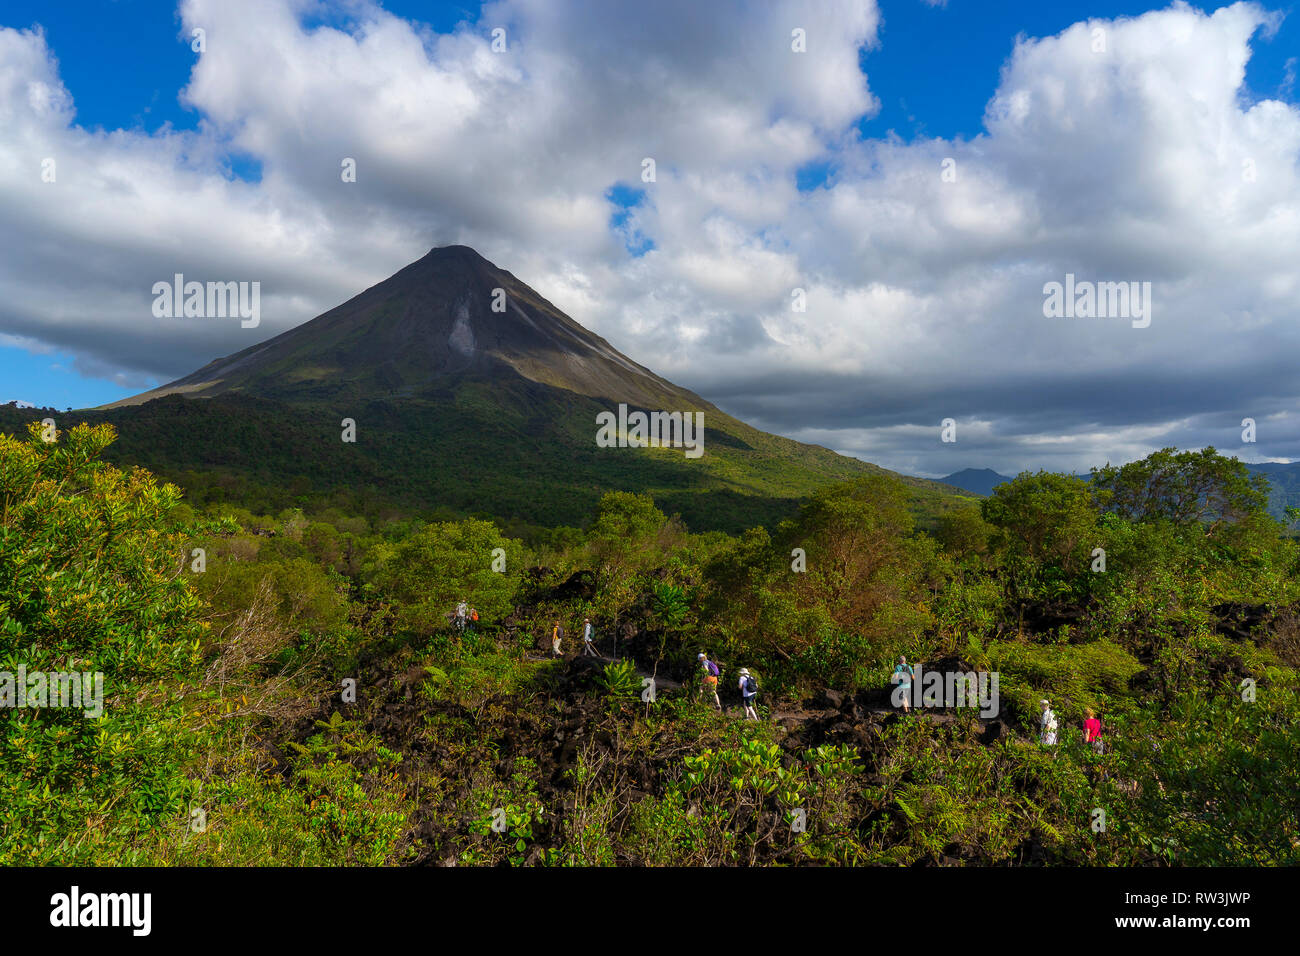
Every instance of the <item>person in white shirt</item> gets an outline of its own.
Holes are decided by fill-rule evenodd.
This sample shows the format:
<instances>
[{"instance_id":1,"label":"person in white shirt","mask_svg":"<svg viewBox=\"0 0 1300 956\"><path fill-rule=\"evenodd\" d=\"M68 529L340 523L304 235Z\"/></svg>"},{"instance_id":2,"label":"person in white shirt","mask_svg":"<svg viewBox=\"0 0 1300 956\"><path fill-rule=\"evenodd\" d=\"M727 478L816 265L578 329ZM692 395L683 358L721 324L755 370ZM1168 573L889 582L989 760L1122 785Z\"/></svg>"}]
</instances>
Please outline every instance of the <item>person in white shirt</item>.
<instances>
[{"instance_id":1,"label":"person in white shirt","mask_svg":"<svg viewBox=\"0 0 1300 956\"><path fill-rule=\"evenodd\" d=\"M1047 700L1043 699L1040 703L1042 709L1040 716L1040 743L1046 746L1054 746L1057 742L1058 721Z\"/></svg>"},{"instance_id":2,"label":"person in white shirt","mask_svg":"<svg viewBox=\"0 0 1300 956\"><path fill-rule=\"evenodd\" d=\"M593 641L593 628L589 618L585 618L583 629L583 650L584 656L600 657L594 648Z\"/></svg>"}]
</instances>

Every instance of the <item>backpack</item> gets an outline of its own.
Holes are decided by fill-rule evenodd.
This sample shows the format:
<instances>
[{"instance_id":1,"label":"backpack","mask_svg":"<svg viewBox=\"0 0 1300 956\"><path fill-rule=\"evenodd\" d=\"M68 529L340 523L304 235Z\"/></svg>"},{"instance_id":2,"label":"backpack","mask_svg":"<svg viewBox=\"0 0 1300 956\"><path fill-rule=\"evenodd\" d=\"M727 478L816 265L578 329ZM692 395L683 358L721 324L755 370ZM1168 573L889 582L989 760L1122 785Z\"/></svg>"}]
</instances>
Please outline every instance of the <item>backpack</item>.
<instances>
[{"instance_id":1,"label":"backpack","mask_svg":"<svg viewBox=\"0 0 1300 956\"><path fill-rule=\"evenodd\" d=\"M751 696L755 694L757 689L756 682L752 676L746 676L744 684L745 696Z\"/></svg>"},{"instance_id":2,"label":"backpack","mask_svg":"<svg viewBox=\"0 0 1300 956\"><path fill-rule=\"evenodd\" d=\"M710 676L717 677L720 673L719 669L714 662L710 660L706 660L706 667Z\"/></svg>"}]
</instances>

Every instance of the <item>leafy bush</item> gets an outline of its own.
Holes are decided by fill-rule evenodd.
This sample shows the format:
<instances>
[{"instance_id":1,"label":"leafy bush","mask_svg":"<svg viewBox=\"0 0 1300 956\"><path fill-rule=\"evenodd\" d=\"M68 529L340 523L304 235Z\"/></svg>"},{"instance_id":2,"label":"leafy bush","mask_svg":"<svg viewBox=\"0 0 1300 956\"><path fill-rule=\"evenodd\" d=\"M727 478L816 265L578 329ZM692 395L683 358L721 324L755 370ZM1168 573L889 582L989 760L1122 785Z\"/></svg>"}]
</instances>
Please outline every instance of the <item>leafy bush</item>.
<instances>
[{"instance_id":1,"label":"leafy bush","mask_svg":"<svg viewBox=\"0 0 1300 956\"><path fill-rule=\"evenodd\" d=\"M109 831L153 826L183 805L191 788L185 766L194 742L184 723L171 683L195 674L203 631L200 601L180 570L185 547L172 516L181 492L138 469L128 474L96 460L114 438L112 428L79 426L48 443L34 425L25 443L0 434L0 673L102 672L103 716L86 717L86 707L6 708L0 727L0 863L74 862Z\"/></svg>"},{"instance_id":2,"label":"leafy bush","mask_svg":"<svg viewBox=\"0 0 1300 956\"><path fill-rule=\"evenodd\" d=\"M601 673L596 676L596 682L606 697L613 699L638 698L641 691L641 678L633 662L627 659L620 659L607 664Z\"/></svg>"},{"instance_id":3,"label":"leafy bush","mask_svg":"<svg viewBox=\"0 0 1300 956\"><path fill-rule=\"evenodd\" d=\"M1122 648L1106 640L1087 644L1042 646L1024 643L994 642L987 646L987 658L990 667L1000 674L999 691L1004 700L1004 708L1028 721L1035 719L1039 709L1038 700L1048 698L1058 716L1082 719L1082 709L1087 706L1097 709L1107 696L1127 694L1128 681L1143 668L1138 660Z\"/></svg>"}]
</instances>

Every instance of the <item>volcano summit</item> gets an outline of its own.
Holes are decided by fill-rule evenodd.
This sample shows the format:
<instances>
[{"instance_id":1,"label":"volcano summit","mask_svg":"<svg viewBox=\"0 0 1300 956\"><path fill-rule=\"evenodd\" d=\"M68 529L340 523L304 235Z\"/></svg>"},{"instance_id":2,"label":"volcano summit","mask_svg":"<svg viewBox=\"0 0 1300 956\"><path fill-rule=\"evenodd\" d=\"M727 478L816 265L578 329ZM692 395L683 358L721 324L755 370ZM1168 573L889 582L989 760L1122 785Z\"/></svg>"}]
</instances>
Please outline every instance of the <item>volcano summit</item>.
<instances>
[{"instance_id":1,"label":"volcano summit","mask_svg":"<svg viewBox=\"0 0 1300 956\"><path fill-rule=\"evenodd\" d=\"M109 406L134 405L174 393L202 399L232 392L287 401L321 401L350 397L406 399L445 389L450 382L476 378L491 380L514 374L527 380L595 398L624 401L643 407L705 405L699 397L675 386L620 353L606 341L582 327L509 272L500 269L467 246L453 245L434 249L393 276L318 317L276 337L214 362L176 381Z\"/></svg>"}]
</instances>

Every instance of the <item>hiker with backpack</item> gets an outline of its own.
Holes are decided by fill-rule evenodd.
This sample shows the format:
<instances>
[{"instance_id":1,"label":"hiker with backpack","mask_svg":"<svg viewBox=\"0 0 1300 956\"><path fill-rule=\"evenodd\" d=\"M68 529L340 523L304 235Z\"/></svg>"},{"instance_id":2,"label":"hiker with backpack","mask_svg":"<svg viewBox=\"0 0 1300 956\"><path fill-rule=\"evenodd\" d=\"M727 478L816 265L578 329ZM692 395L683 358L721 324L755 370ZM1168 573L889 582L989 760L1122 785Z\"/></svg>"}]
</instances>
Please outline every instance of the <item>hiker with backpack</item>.
<instances>
[{"instance_id":1,"label":"hiker with backpack","mask_svg":"<svg viewBox=\"0 0 1300 956\"><path fill-rule=\"evenodd\" d=\"M912 667L908 664L905 656L901 655L894 670L893 682L901 689L902 705L905 713L910 712L909 702L912 694L912 683L915 673Z\"/></svg>"},{"instance_id":2,"label":"hiker with backpack","mask_svg":"<svg viewBox=\"0 0 1300 956\"><path fill-rule=\"evenodd\" d=\"M707 657L702 651L698 656L701 665L702 677L701 689L706 694L711 692L717 708L720 712L722 708L718 694L718 683L720 675L720 669L718 665Z\"/></svg>"},{"instance_id":3,"label":"hiker with backpack","mask_svg":"<svg viewBox=\"0 0 1300 956\"><path fill-rule=\"evenodd\" d=\"M456 607L455 616L455 625L458 631L463 633L466 628L468 609L467 603L462 600Z\"/></svg>"},{"instance_id":4,"label":"hiker with backpack","mask_svg":"<svg viewBox=\"0 0 1300 956\"><path fill-rule=\"evenodd\" d=\"M564 632L559 619L556 619L553 626L551 637L553 656L557 658L562 657L561 642L564 636Z\"/></svg>"},{"instance_id":5,"label":"hiker with backpack","mask_svg":"<svg viewBox=\"0 0 1300 956\"><path fill-rule=\"evenodd\" d=\"M479 615L475 607L470 607L468 618L469 622L468 626L471 631L476 632L479 620Z\"/></svg>"},{"instance_id":6,"label":"hiker with backpack","mask_svg":"<svg viewBox=\"0 0 1300 956\"><path fill-rule=\"evenodd\" d=\"M583 637L583 656L600 657L593 645L593 627L589 618L584 618Z\"/></svg>"},{"instance_id":7,"label":"hiker with backpack","mask_svg":"<svg viewBox=\"0 0 1300 956\"><path fill-rule=\"evenodd\" d=\"M1104 753L1105 747L1101 735L1101 721L1096 717L1095 712L1092 708L1085 708L1084 733L1083 738L1085 745L1088 745L1099 755Z\"/></svg>"},{"instance_id":8,"label":"hiker with backpack","mask_svg":"<svg viewBox=\"0 0 1300 956\"><path fill-rule=\"evenodd\" d=\"M1040 743L1045 746L1054 746L1057 742L1058 720L1051 708L1047 699L1042 699L1040 703L1041 707L1040 720Z\"/></svg>"},{"instance_id":9,"label":"hiker with backpack","mask_svg":"<svg viewBox=\"0 0 1300 956\"><path fill-rule=\"evenodd\" d=\"M741 668L739 672L739 687L742 697L746 719L759 720L755 707L757 688L756 681L747 668Z\"/></svg>"}]
</instances>

